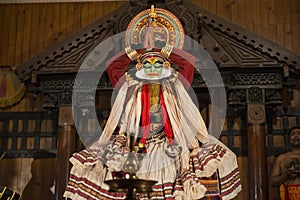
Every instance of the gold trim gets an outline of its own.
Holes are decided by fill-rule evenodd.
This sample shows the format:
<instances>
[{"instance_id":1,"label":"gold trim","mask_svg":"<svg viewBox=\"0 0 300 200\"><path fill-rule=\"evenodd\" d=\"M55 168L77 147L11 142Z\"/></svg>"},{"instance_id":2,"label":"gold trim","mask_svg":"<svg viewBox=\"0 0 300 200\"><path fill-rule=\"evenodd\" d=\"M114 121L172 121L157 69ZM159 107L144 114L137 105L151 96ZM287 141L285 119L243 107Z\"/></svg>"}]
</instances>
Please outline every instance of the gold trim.
<instances>
[{"instance_id":1,"label":"gold trim","mask_svg":"<svg viewBox=\"0 0 300 200\"><path fill-rule=\"evenodd\" d=\"M165 57L165 58L169 58L171 51L172 53L173 47L174 46L167 44L166 46L161 49L161 55Z\"/></svg>"},{"instance_id":2,"label":"gold trim","mask_svg":"<svg viewBox=\"0 0 300 200\"><path fill-rule=\"evenodd\" d=\"M158 15L157 14L155 11L154 5L151 5L151 10L149 14L149 17L153 18L157 18Z\"/></svg>"},{"instance_id":3,"label":"gold trim","mask_svg":"<svg viewBox=\"0 0 300 200\"><path fill-rule=\"evenodd\" d=\"M130 59L131 60L133 61L138 59L139 57L139 55L136 50L131 49L130 47L127 47L126 46L125 51L127 55Z\"/></svg>"},{"instance_id":4,"label":"gold trim","mask_svg":"<svg viewBox=\"0 0 300 200\"><path fill-rule=\"evenodd\" d=\"M5 192L7 187L4 187L2 192L0 192L0 198L2 198L2 197Z\"/></svg>"},{"instance_id":5,"label":"gold trim","mask_svg":"<svg viewBox=\"0 0 300 200\"><path fill-rule=\"evenodd\" d=\"M168 44L174 46L179 49L182 49L184 44L184 30L182 25L179 19L172 13L167 10L160 8L155 8L155 12L157 15L156 19L156 23L163 27L168 32L168 36L166 39L166 44ZM133 44L139 44L140 40L141 34L145 27L149 18L149 14L152 12L151 9L147 9L137 14L131 21L128 26L126 31L125 42L126 46L130 46Z\"/></svg>"}]
</instances>

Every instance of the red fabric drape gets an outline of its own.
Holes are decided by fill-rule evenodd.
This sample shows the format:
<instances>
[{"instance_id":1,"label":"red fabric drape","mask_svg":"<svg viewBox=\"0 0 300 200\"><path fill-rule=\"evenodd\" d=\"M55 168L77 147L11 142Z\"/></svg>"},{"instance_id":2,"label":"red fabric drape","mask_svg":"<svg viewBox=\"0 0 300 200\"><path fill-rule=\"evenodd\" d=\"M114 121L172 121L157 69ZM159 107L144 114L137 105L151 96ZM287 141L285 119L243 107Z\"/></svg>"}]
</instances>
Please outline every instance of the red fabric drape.
<instances>
[{"instance_id":1,"label":"red fabric drape","mask_svg":"<svg viewBox=\"0 0 300 200\"><path fill-rule=\"evenodd\" d=\"M169 58L173 64L175 64L178 68L179 73L180 75L179 77L186 89L189 88L193 81L194 73L194 66L196 65L196 61L195 57L191 54L180 49L174 48L173 49L173 50L169 57Z\"/></svg>"},{"instance_id":2,"label":"red fabric drape","mask_svg":"<svg viewBox=\"0 0 300 200\"><path fill-rule=\"evenodd\" d=\"M150 130L150 89L148 84L144 84L146 85L143 85L141 98L142 104L142 136L143 134L141 141L140 139L140 143L144 144L145 146L146 142L147 137L148 138ZM169 117L167 113L166 106L164 100L163 94L161 88L160 91L160 99L162 116L164 128L165 133L167 138L168 138L169 142L173 143L172 137L173 138L172 130Z\"/></svg>"},{"instance_id":3,"label":"red fabric drape","mask_svg":"<svg viewBox=\"0 0 300 200\"><path fill-rule=\"evenodd\" d=\"M131 61L127 56L125 52L121 52L113 57L111 59L107 61L106 66L106 70L109 77L111 83L113 87L115 87L119 88L125 81L125 76L124 76L128 66Z\"/></svg>"},{"instance_id":4,"label":"red fabric drape","mask_svg":"<svg viewBox=\"0 0 300 200\"><path fill-rule=\"evenodd\" d=\"M171 144L172 142L173 144L173 137L172 130L169 117L166 110L166 106L165 104L163 94L161 89L160 91L160 97L162 112L162 116L164 124L164 129L166 136Z\"/></svg>"},{"instance_id":5,"label":"red fabric drape","mask_svg":"<svg viewBox=\"0 0 300 200\"><path fill-rule=\"evenodd\" d=\"M144 144L145 146L146 142L147 137L148 138L150 130L150 89L148 84L144 84L146 85L143 85L141 98L142 104L142 131L143 137L140 141L140 143Z\"/></svg>"}]
</instances>

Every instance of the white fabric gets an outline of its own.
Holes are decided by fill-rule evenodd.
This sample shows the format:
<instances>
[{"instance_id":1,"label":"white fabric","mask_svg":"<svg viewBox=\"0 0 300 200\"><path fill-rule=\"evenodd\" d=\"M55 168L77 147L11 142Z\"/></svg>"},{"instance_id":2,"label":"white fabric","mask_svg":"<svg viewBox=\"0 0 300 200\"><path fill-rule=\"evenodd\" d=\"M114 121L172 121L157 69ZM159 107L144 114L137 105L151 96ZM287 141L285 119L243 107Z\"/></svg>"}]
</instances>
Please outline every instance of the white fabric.
<instances>
[{"instance_id":1,"label":"white fabric","mask_svg":"<svg viewBox=\"0 0 300 200\"><path fill-rule=\"evenodd\" d=\"M144 70L145 69L142 69L136 72L136 77L137 77L143 80L154 81L160 80L164 78L170 77L172 74L170 70L163 68L162 73L162 75L157 77L149 77L145 75Z\"/></svg>"},{"instance_id":2,"label":"white fabric","mask_svg":"<svg viewBox=\"0 0 300 200\"><path fill-rule=\"evenodd\" d=\"M167 111L170 119L175 140L177 142L184 148L190 147L194 145L195 137L202 143L207 142L207 137L208 133L205 124L201 115L198 109L186 91L183 85L179 79L173 79L175 86L175 92L173 89L169 81L167 80L164 81L162 86L163 90L163 95L165 99Z\"/></svg>"},{"instance_id":3,"label":"white fabric","mask_svg":"<svg viewBox=\"0 0 300 200\"><path fill-rule=\"evenodd\" d=\"M115 102L113 106L105 127L102 134L99 139L99 144L107 143L110 139L112 134L116 127L120 119L120 117L122 113L120 110L124 104L128 88L129 88L129 85L126 81L120 89L116 98Z\"/></svg>"},{"instance_id":4,"label":"white fabric","mask_svg":"<svg viewBox=\"0 0 300 200\"><path fill-rule=\"evenodd\" d=\"M176 142L181 145L184 150L191 146L193 144L195 137L202 143L206 142L207 135L208 135L206 127L201 115L198 109L193 102L179 79L167 79L162 82L162 89L166 107L172 128L174 136ZM130 80L121 87L114 104L106 126L98 142L100 144L107 143L120 120L120 132L130 133L130 134L134 133L136 138L140 128L141 104L142 83L135 80ZM124 103L128 89L128 87L135 86L134 92L127 103L121 118ZM173 91L170 82L174 82L176 91Z\"/></svg>"},{"instance_id":5,"label":"white fabric","mask_svg":"<svg viewBox=\"0 0 300 200\"><path fill-rule=\"evenodd\" d=\"M147 152L143 158L141 162L140 168L137 173L137 176L142 179L152 180L156 180L157 181L161 184L161 183L174 182L178 173L179 164L178 159L173 159L167 156L165 152L168 144L167 137L156 142L150 143L147 147Z\"/></svg>"},{"instance_id":6,"label":"white fabric","mask_svg":"<svg viewBox=\"0 0 300 200\"><path fill-rule=\"evenodd\" d=\"M208 135L207 129L200 113L179 79L174 79L162 80L162 91L167 111L170 121L175 141L182 149L182 154L175 159L168 157L165 151L168 147L168 142L167 138L161 139L160 141L147 144L147 153L141 161L141 167L136 175L141 179L154 180L161 184L166 183L173 183L179 174L188 171L190 156L199 151L198 140L202 143L208 143L206 142L216 143L230 152L220 160L212 160L202 173L194 174L195 178L205 176L214 172L219 168L220 178L224 177L234 169L237 165L235 156L227 147L212 136ZM99 140L90 147L91 153L94 149L101 150L101 146L108 144L115 129L118 124L120 125L120 133L134 134L136 138L140 131L141 106L142 83L135 80L130 80L123 84L118 93L106 126ZM89 180L93 180L94 183L100 183L102 188L106 189L107 185L102 181L113 178L110 169L103 166L99 160L94 163L99 169L95 170L89 162L81 163L71 158L71 161L74 165L71 173L76 174L80 177L85 177ZM176 199L198 199L204 196L206 189L200 182L191 178L183 183L183 193L174 194ZM125 101L129 87L134 87L131 96L127 103ZM224 197L225 200L229 199L239 192L241 188L237 188L235 193ZM71 197L70 193L66 191L65 195ZM192 154L190 155L189 149L193 148ZM111 163L111 169L115 163Z\"/></svg>"}]
</instances>

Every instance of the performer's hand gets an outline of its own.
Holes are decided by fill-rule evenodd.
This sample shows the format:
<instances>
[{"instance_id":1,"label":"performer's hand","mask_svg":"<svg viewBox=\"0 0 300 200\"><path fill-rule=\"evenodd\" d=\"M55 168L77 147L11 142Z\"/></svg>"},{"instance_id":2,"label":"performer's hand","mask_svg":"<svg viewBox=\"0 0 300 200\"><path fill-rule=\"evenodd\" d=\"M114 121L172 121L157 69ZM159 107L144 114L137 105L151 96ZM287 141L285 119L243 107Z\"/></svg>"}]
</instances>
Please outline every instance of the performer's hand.
<instances>
[{"instance_id":1,"label":"performer's hand","mask_svg":"<svg viewBox=\"0 0 300 200\"><path fill-rule=\"evenodd\" d=\"M190 155L189 151L184 151L181 155L180 161L181 163L181 173L182 173L188 170L189 168L189 161Z\"/></svg>"},{"instance_id":2,"label":"performer's hand","mask_svg":"<svg viewBox=\"0 0 300 200\"><path fill-rule=\"evenodd\" d=\"M199 145L198 139L195 137L193 141L190 145L189 148L192 149L199 149L200 146Z\"/></svg>"}]
</instances>

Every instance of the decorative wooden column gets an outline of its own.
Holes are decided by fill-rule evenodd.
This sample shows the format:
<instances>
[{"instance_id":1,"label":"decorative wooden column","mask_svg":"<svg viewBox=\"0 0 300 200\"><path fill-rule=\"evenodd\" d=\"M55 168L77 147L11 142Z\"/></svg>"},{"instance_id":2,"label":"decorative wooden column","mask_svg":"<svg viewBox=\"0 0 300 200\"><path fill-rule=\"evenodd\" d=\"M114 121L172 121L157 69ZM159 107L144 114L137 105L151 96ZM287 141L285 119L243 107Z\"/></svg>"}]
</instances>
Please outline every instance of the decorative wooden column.
<instances>
[{"instance_id":1,"label":"decorative wooden column","mask_svg":"<svg viewBox=\"0 0 300 200\"><path fill-rule=\"evenodd\" d=\"M268 186L266 148L266 143L265 124L266 118L265 111L265 107L263 99L263 90L258 88L251 88L248 90L247 107L247 128L248 150L248 180L249 188L250 200L264 200L268 199Z\"/></svg>"},{"instance_id":2,"label":"decorative wooden column","mask_svg":"<svg viewBox=\"0 0 300 200\"><path fill-rule=\"evenodd\" d=\"M63 194L65 190L68 181L70 168L71 168L71 163L70 165L69 159L74 152L75 150L75 131L72 112L72 107L60 107L59 110L59 133L58 137L57 158L57 171L56 176L55 199L58 200L63 200Z\"/></svg>"}]
</instances>

